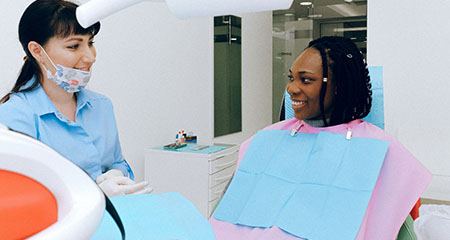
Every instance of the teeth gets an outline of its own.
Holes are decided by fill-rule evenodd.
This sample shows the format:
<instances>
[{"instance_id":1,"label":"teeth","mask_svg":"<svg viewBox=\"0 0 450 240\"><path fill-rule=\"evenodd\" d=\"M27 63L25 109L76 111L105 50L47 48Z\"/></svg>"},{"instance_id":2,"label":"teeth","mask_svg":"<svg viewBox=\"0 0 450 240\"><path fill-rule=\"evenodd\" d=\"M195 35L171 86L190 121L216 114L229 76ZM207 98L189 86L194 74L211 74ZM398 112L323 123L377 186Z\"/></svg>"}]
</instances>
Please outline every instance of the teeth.
<instances>
[{"instance_id":1,"label":"teeth","mask_svg":"<svg viewBox=\"0 0 450 240\"><path fill-rule=\"evenodd\" d=\"M301 106L306 104L306 101L304 101L292 100L292 105L295 106Z\"/></svg>"}]
</instances>

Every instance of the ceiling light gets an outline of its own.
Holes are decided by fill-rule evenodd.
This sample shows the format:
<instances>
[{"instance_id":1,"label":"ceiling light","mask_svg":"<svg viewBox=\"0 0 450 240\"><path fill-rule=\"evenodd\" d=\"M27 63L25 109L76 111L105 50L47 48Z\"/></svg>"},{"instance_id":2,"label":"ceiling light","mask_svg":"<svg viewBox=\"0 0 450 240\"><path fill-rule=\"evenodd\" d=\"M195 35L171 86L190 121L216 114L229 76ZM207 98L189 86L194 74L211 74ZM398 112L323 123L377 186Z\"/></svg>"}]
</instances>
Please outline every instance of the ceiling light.
<instances>
[{"instance_id":1,"label":"ceiling light","mask_svg":"<svg viewBox=\"0 0 450 240\"><path fill-rule=\"evenodd\" d=\"M343 0L348 3L354 2L353 1L353 0Z\"/></svg>"},{"instance_id":2,"label":"ceiling light","mask_svg":"<svg viewBox=\"0 0 450 240\"><path fill-rule=\"evenodd\" d=\"M284 15L288 17L293 16L295 15L292 13L285 13Z\"/></svg>"},{"instance_id":3,"label":"ceiling light","mask_svg":"<svg viewBox=\"0 0 450 240\"><path fill-rule=\"evenodd\" d=\"M308 6L312 5L312 2L306 1L304 2L300 2L300 5L304 6Z\"/></svg>"},{"instance_id":4,"label":"ceiling light","mask_svg":"<svg viewBox=\"0 0 450 240\"><path fill-rule=\"evenodd\" d=\"M336 32L346 32L361 31L367 31L367 27L352 27L348 28L334 28L333 31Z\"/></svg>"},{"instance_id":5,"label":"ceiling light","mask_svg":"<svg viewBox=\"0 0 450 240\"><path fill-rule=\"evenodd\" d=\"M312 14L308 15L308 18L320 18L324 15L320 14Z\"/></svg>"}]
</instances>

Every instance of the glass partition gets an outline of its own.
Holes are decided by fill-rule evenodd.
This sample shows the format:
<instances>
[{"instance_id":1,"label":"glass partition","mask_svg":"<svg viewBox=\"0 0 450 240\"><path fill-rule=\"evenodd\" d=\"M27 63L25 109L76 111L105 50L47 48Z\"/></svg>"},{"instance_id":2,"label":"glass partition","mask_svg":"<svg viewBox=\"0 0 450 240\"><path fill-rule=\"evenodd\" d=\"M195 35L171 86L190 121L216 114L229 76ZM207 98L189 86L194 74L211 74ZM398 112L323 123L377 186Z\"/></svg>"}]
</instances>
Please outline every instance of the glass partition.
<instances>
[{"instance_id":1,"label":"glass partition","mask_svg":"<svg viewBox=\"0 0 450 240\"><path fill-rule=\"evenodd\" d=\"M241 18L234 16L220 16L214 18L214 136L216 137L238 132L242 130L241 94Z\"/></svg>"}]
</instances>

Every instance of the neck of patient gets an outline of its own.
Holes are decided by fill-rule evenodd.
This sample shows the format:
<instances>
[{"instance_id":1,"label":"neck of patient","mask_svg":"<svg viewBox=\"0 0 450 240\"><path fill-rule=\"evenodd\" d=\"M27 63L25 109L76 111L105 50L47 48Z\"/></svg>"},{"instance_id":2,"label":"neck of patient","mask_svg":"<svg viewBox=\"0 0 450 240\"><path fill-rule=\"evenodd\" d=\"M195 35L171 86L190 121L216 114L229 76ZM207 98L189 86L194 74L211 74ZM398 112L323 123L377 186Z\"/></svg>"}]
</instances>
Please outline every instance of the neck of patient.
<instances>
[{"instance_id":1,"label":"neck of patient","mask_svg":"<svg viewBox=\"0 0 450 240\"><path fill-rule=\"evenodd\" d=\"M325 127L325 125L322 119L304 119L303 121L309 125L313 127ZM330 120L331 119L326 119L329 124Z\"/></svg>"}]
</instances>

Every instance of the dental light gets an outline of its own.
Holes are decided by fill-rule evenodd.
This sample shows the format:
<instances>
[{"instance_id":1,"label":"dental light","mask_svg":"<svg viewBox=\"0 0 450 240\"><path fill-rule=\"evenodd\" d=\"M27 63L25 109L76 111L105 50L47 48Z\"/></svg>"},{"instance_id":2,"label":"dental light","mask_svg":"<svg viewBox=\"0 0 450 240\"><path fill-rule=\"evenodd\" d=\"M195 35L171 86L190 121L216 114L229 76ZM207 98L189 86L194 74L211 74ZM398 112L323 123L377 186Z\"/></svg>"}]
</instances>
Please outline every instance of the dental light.
<instances>
[{"instance_id":1,"label":"dental light","mask_svg":"<svg viewBox=\"0 0 450 240\"><path fill-rule=\"evenodd\" d=\"M293 0L210 0L165 0L170 10L179 18L185 18L199 16L215 16L242 13L287 9L291 6ZM163 0L91 0L78 7L76 13L77 19L81 26L87 27L104 18L128 7L144 1L159 2L163 2Z\"/></svg>"}]
</instances>

